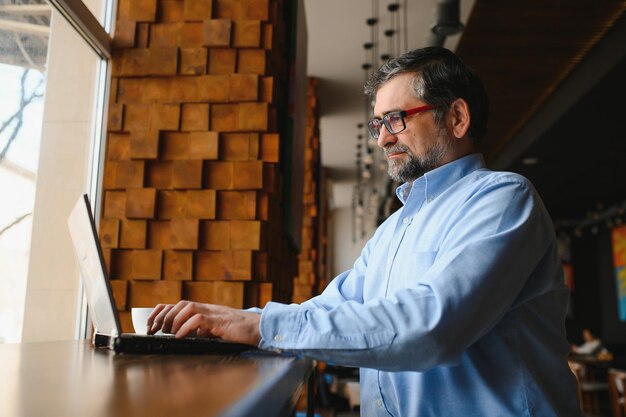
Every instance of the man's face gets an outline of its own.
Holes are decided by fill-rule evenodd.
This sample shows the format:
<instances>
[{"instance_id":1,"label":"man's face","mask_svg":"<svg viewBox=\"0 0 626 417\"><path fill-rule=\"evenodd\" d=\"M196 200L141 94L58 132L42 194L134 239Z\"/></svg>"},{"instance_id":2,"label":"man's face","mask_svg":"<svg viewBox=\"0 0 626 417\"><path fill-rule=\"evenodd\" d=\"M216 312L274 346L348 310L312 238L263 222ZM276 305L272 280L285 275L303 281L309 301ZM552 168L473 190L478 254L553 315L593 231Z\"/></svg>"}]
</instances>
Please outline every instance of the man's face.
<instances>
[{"instance_id":1,"label":"man's face","mask_svg":"<svg viewBox=\"0 0 626 417\"><path fill-rule=\"evenodd\" d=\"M405 118L406 129L394 135L390 134L385 127L382 127L377 143L384 151L388 161L388 173L394 180L402 182L413 181L425 173L446 163L449 159L451 141L445 130L440 128L435 121L432 110L412 115ZM411 86L415 73L404 73L395 76L377 89L374 113L375 117L381 118L389 112L405 110L425 105L425 102L414 95Z\"/></svg>"}]
</instances>

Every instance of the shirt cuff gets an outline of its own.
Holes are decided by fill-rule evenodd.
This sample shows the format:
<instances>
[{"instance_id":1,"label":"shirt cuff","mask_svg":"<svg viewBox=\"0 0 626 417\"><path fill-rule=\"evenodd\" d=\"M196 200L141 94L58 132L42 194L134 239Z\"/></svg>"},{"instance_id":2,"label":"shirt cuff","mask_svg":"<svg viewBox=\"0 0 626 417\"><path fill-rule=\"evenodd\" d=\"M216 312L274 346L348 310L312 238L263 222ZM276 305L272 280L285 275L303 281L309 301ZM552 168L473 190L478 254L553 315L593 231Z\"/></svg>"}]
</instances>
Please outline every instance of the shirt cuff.
<instances>
[{"instance_id":1,"label":"shirt cuff","mask_svg":"<svg viewBox=\"0 0 626 417\"><path fill-rule=\"evenodd\" d=\"M268 302L261 313L260 327L261 339L258 346L260 349L269 350L280 352L284 349L292 349L296 348L305 311L301 306L293 304L289 305L273 302Z\"/></svg>"}]
</instances>

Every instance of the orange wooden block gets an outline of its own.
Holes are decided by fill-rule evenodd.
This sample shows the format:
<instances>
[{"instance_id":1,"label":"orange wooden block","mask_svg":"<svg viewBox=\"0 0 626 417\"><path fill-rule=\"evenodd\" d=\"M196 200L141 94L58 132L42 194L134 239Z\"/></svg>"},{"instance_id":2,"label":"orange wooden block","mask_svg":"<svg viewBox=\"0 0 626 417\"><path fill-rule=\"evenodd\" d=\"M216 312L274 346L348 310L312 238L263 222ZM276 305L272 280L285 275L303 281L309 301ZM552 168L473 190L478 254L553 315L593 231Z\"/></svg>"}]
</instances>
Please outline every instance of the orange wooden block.
<instances>
[{"instance_id":1,"label":"orange wooden block","mask_svg":"<svg viewBox=\"0 0 626 417\"><path fill-rule=\"evenodd\" d=\"M237 50L233 49L219 48L211 48L209 51L209 74L229 74L234 73L237 60Z\"/></svg>"},{"instance_id":2,"label":"orange wooden block","mask_svg":"<svg viewBox=\"0 0 626 417\"><path fill-rule=\"evenodd\" d=\"M228 102L230 94L230 77L226 75L207 75L198 78L198 97L200 101L217 102Z\"/></svg>"},{"instance_id":3,"label":"orange wooden block","mask_svg":"<svg viewBox=\"0 0 626 417\"><path fill-rule=\"evenodd\" d=\"M220 159L226 161L241 161L256 160L258 156L258 134L250 133L225 133L220 136Z\"/></svg>"},{"instance_id":4,"label":"orange wooden block","mask_svg":"<svg viewBox=\"0 0 626 417\"><path fill-rule=\"evenodd\" d=\"M121 103L141 103L145 102L146 84L146 78L119 78L117 93L117 100Z\"/></svg>"},{"instance_id":5,"label":"orange wooden block","mask_svg":"<svg viewBox=\"0 0 626 417\"><path fill-rule=\"evenodd\" d=\"M253 279L253 255L251 251L223 251L221 258L221 267L222 271L220 279L227 280L247 281Z\"/></svg>"},{"instance_id":6,"label":"orange wooden block","mask_svg":"<svg viewBox=\"0 0 626 417\"><path fill-rule=\"evenodd\" d=\"M117 49L112 52L112 65L111 70L112 76L118 77L119 76L144 75L147 73L147 69L149 50L147 49Z\"/></svg>"},{"instance_id":7,"label":"orange wooden block","mask_svg":"<svg viewBox=\"0 0 626 417\"><path fill-rule=\"evenodd\" d=\"M204 103L188 103L182 105L181 114L181 131L209 131L209 105Z\"/></svg>"},{"instance_id":8,"label":"orange wooden block","mask_svg":"<svg viewBox=\"0 0 626 417\"><path fill-rule=\"evenodd\" d=\"M117 14L116 18L119 20L123 20L126 21L130 20L129 17L129 12L130 4L131 0L119 0L117 3Z\"/></svg>"},{"instance_id":9,"label":"orange wooden block","mask_svg":"<svg viewBox=\"0 0 626 417\"><path fill-rule=\"evenodd\" d=\"M207 49L203 48L181 48L180 53L180 68L179 73L185 75L198 75L206 73L207 65Z\"/></svg>"},{"instance_id":10,"label":"orange wooden block","mask_svg":"<svg viewBox=\"0 0 626 417\"><path fill-rule=\"evenodd\" d=\"M242 282L231 282L210 281L206 282L184 282L184 297L189 300L204 303L224 305L234 308L243 308L244 302L244 290Z\"/></svg>"},{"instance_id":11,"label":"orange wooden block","mask_svg":"<svg viewBox=\"0 0 626 417\"><path fill-rule=\"evenodd\" d=\"M250 160L258 160L259 158L260 145L259 134L257 133L248 133L248 135L250 139L249 146L249 150Z\"/></svg>"},{"instance_id":12,"label":"orange wooden block","mask_svg":"<svg viewBox=\"0 0 626 417\"><path fill-rule=\"evenodd\" d=\"M132 250L132 270L131 279L142 279L159 280L161 277L163 252L159 250Z\"/></svg>"},{"instance_id":13,"label":"orange wooden block","mask_svg":"<svg viewBox=\"0 0 626 417\"><path fill-rule=\"evenodd\" d=\"M152 24L150 30L150 47L175 47L180 46L180 34L184 23L161 23L159 24Z\"/></svg>"},{"instance_id":14,"label":"orange wooden block","mask_svg":"<svg viewBox=\"0 0 626 417\"><path fill-rule=\"evenodd\" d=\"M130 149L130 135L123 133L108 133L107 150L107 159L112 161L123 160L128 160L130 157L129 153Z\"/></svg>"},{"instance_id":15,"label":"orange wooden block","mask_svg":"<svg viewBox=\"0 0 626 417\"><path fill-rule=\"evenodd\" d=\"M160 76L173 75L177 75L178 61L178 48L172 47L167 48L149 48L150 52L148 66L148 75Z\"/></svg>"},{"instance_id":16,"label":"orange wooden block","mask_svg":"<svg viewBox=\"0 0 626 417\"><path fill-rule=\"evenodd\" d=\"M119 243L119 219L109 218L102 218L99 223L99 238L102 248L114 248L118 247Z\"/></svg>"},{"instance_id":17,"label":"orange wooden block","mask_svg":"<svg viewBox=\"0 0 626 417\"><path fill-rule=\"evenodd\" d=\"M130 282L129 295L129 301L130 307L153 307L157 304L161 303L168 304L176 304L182 297L182 283L179 281L145 281L143 282Z\"/></svg>"},{"instance_id":18,"label":"orange wooden block","mask_svg":"<svg viewBox=\"0 0 626 417\"><path fill-rule=\"evenodd\" d=\"M121 220L120 241L119 248L130 249L146 249L147 223L145 220Z\"/></svg>"},{"instance_id":19,"label":"orange wooden block","mask_svg":"<svg viewBox=\"0 0 626 417\"><path fill-rule=\"evenodd\" d=\"M233 40L232 42L233 46L243 48L247 47L250 48L259 48L261 43L261 22L257 20L235 20L233 23Z\"/></svg>"},{"instance_id":20,"label":"orange wooden block","mask_svg":"<svg viewBox=\"0 0 626 417\"><path fill-rule=\"evenodd\" d=\"M111 250L110 271L110 279L132 279L133 269L133 250Z\"/></svg>"},{"instance_id":21,"label":"orange wooden block","mask_svg":"<svg viewBox=\"0 0 626 417\"><path fill-rule=\"evenodd\" d=\"M185 161L177 160L172 162L172 187L176 189L197 189L202 188L202 172L203 164L201 160L189 160Z\"/></svg>"},{"instance_id":22,"label":"orange wooden block","mask_svg":"<svg viewBox=\"0 0 626 417\"><path fill-rule=\"evenodd\" d=\"M119 81L119 77L112 77L111 79L110 92L109 99L111 103L116 103L118 102L117 97Z\"/></svg>"},{"instance_id":23,"label":"orange wooden block","mask_svg":"<svg viewBox=\"0 0 626 417\"><path fill-rule=\"evenodd\" d=\"M193 256L193 251L165 251L164 254L163 279L168 280L192 280Z\"/></svg>"},{"instance_id":24,"label":"orange wooden block","mask_svg":"<svg viewBox=\"0 0 626 417\"><path fill-rule=\"evenodd\" d=\"M178 22L183 20L184 12L183 2L179 0L159 0L158 17L158 22Z\"/></svg>"},{"instance_id":25,"label":"orange wooden block","mask_svg":"<svg viewBox=\"0 0 626 417\"><path fill-rule=\"evenodd\" d=\"M117 311L122 311L126 309L127 301L127 293L128 293L127 289L128 281L122 280L110 280L109 282L111 286L112 291Z\"/></svg>"},{"instance_id":26,"label":"orange wooden block","mask_svg":"<svg viewBox=\"0 0 626 417\"><path fill-rule=\"evenodd\" d=\"M205 20L203 24L203 45L209 47L226 47L230 46L231 40L232 23L231 20L223 19L211 19L209 20Z\"/></svg>"},{"instance_id":27,"label":"orange wooden block","mask_svg":"<svg viewBox=\"0 0 626 417\"><path fill-rule=\"evenodd\" d=\"M230 247L234 250L263 250L265 243L265 232L264 224L259 221L232 221L230 225Z\"/></svg>"},{"instance_id":28,"label":"orange wooden block","mask_svg":"<svg viewBox=\"0 0 626 417\"><path fill-rule=\"evenodd\" d=\"M277 163L279 162L280 152L280 146L279 135L275 133L270 134L265 134L261 135L260 153L260 157L264 162Z\"/></svg>"},{"instance_id":29,"label":"orange wooden block","mask_svg":"<svg viewBox=\"0 0 626 417\"><path fill-rule=\"evenodd\" d=\"M238 129L242 131L266 131L268 127L268 107L267 103L239 103L238 122Z\"/></svg>"},{"instance_id":30,"label":"orange wooden block","mask_svg":"<svg viewBox=\"0 0 626 417\"><path fill-rule=\"evenodd\" d=\"M129 20L133 21L146 22L154 22L156 18L157 4L157 0L131 0L129 4L128 14Z\"/></svg>"},{"instance_id":31,"label":"orange wooden block","mask_svg":"<svg viewBox=\"0 0 626 417\"><path fill-rule=\"evenodd\" d=\"M227 162L210 162L205 164L206 168L204 181L207 188L215 190L232 189L234 178L233 163Z\"/></svg>"},{"instance_id":32,"label":"orange wooden block","mask_svg":"<svg viewBox=\"0 0 626 417\"><path fill-rule=\"evenodd\" d=\"M153 218L155 213L156 199L156 188L128 188L126 195L126 218Z\"/></svg>"},{"instance_id":33,"label":"orange wooden block","mask_svg":"<svg viewBox=\"0 0 626 417\"><path fill-rule=\"evenodd\" d=\"M171 247L174 249L198 249L199 225L199 220L195 219L172 219L170 223L170 237Z\"/></svg>"},{"instance_id":34,"label":"orange wooden block","mask_svg":"<svg viewBox=\"0 0 626 417\"><path fill-rule=\"evenodd\" d=\"M220 18L237 19L248 19L267 20L269 17L269 0L218 0L215 5L215 15Z\"/></svg>"},{"instance_id":35,"label":"orange wooden block","mask_svg":"<svg viewBox=\"0 0 626 417\"><path fill-rule=\"evenodd\" d=\"M266 50L270 50L272 49L273 39L273 25L264 23L262 27L262 48Z\"/></svg>"},{"instance_id":36,"label":"orange wooden block","mask_svg":"<svg viewBox=\"0 0 626 417\"><path fill-rule=\"evenodd\" d=\"M218 218L224 220L254 220L256 216L256 192L252 191L220 191L218 194Z\"/></svg>"},{"instance_id":37,"label":"orange wooden block","mask_svg":"<svg viewBox=\"0 0 626 417\"><path fill-rule=\"evenodd\" d=\"M135 21L120 20L118 19L115 26L115 32L112 40L112 44L114 48L130 48L134 47L135 43L135 38L137 25Z\"/></svg>"},{"instance_id":38,"label":"orange wooden block","mask_svg":"<svg viewBox=\"0 0 626 417\"><path fill-rule=\"evenodd\" d=\"M158 158L159 144L159 131L155 129L149 130L133 130L130 134L129 157L133 159L154 159Z\"/></svg>"},{"instance_id":39,"label":"orange wooden block","mask_svg":"<svg viewBox=\"0 0 626 417\"><path fill-rule=\"evenodd\" d=\"M194 264L194 280L216 280L220 279L221 273L221 261L222 251L197 251Z\"/></svg>"},{"instance_id":40,"label":"orange wooden block","mask_svg":"<svg viewBox=\"0 0 626 417\"><path fill-rule=\"evenodd\" d=\"M199 21L204 20L211 19L212 15L212 6L213 8L212 0L184 0L184 19L187 21Z\"/></svg>"},{"instance_id":41,"label":"orange wooden block","mask_svg":"<svg viewBox=\"0 0 626 417\"><path fill-rule=\"evenodd\" d=\"M160 219L164 219L183 218L183 212L185 192L179 191L171 191L159 190L158 194L157 217Z\"/></svg>"},{"instance_id":42,"label":"orange wooden block","mask_svg":"<svg viewBox=\"0 0 626 417\"><path fill-rule=\"evenodd\" d=\"M246 4L245 12L246 10L245 18L249 19L262 20L269 20L269 0L248 0L244 3Z\"/></svg>"},{"instance_id":43,"label":"orange wooden block","mask_svg":"<svg viewBox=\"0 0 626 417\"><path fill-rule=\"evenodd\" d=\"M262 77L260 81L259 96L259 100L265 103L273 103L274 90L273 77Z\"/></svg>"},{"instance_id":44,"label":"orange wooden block","mask_svg":"<svg viewBox=\"0 0 626 417\"><path fill-rule=\"evenodd\" d=\"M262 189L264 177L263 172L263 161L247 161L245 162L236 162L235 161L233 171L238 174L233 177L233 188L238 190L247 189L247 190Z\"/></svg>"},{"instance_id":45,"label":"orange wooden block","mask_svg":"<svg viewBox=\"0 0 626 417\"><path fill-rule=\"evenodd\" d=\"M232 74L230 77L230 94L229 98L231 102L252 101L257 101L259 89L258 76L254 74Z\"/></svg>"},{"instance_id":46,"label":"orange wooden block","mask_svg":"<svg viewBox=\"0 0 626 417\"><path fill-rule=\"evenodd\" d=\"M263 75L266 71L266 51L262 49L240 49L236 51L238 56L237 63L237 73L244 74L252 74Z\"/></svg>"},{"instance_id":47,"label":"orange wooden block","mask_svg":"<svg viewBox=\"0 0 626 417\"><path fill-rule=\"evenodd\" d=\"M150 106L144 105L126 105L125 108L126 117L124 119L124 131L140 130L148 129L151 125L151 115Z\"/></svg>"},{"instance_id":48,"label":"orange wooden block","mask_svg":"<svg viewBox=\"0 0 626 417\"><path fill-rule=\"evenodd\" d=\"M194 133L189 134L190 145L189 143L189 157L192 159L213 160L218 158L218 132L194 132Z\"/></svg>"},{"instance_id":49,"label":"orange wooden block","mask_svg":"<svg viewBox=\"0 0 626 417\"><path fill-rule=\"evenodd\" d=\"M212 131L225 132L229 132L237 131L239 127L240 114L239 109L239 105L233 104L216 104L211 106L211 115L210 122Z\"/></svg>"},{"instance_id":50,"label":"orange wooden block","mask_svg":"<svg viewBox=\"0 0 626 417\"><path fill-rule=\"evenodd\" d=\"M230 222L226 221L205 221L201 223L201 248L207 250L226 250L230 248Z\"/></svg>"},{"instance_id":51,"label":"orange wooden block","mask_svg":"<svg viewBox=\"0 0 626 417\"><path fill-rule=\"evenodd\" d=\"M144 161L109 161L107 165L109 169L107 173L108 177L107 182L113 184L113 188L119 189L128 188L138 188L143 187L144 165Z\"/></svg>"},{"instance_id":52,"label":"orange wooden block","mask_svg":"<svg viewBox=\"0 0 626 417\"><path fill-rule=\"evenodd\" d=\"M136 36L135 47L140 48L146 48L149 46L150 34L150 23L137 23L137 29Z\"/></svg>"},{"instance_id":53,"label":"orange wooden block","mask_svg":"<svg viewBox=\"0 0 626 417\"><path fill-rule=\"evenodd\" d=\"M204 46L204 27L203 23L197 22L192 22L190 23L186 23L182 25L179 35L179 46L187 48L199 48Z\"/></svg>"},{"instance_id":54,"label":"orange wooden block","mask_svg":"<svg viewBox=\"0 0 626 417\"><path fill-rule=\"evenodd\" d=\"M120 103L120 104L111 103L109 106L108 115L108 120L107 127L108 131L123 131L124 111L124 105Z\"/></svg>"},{"instance_id":55,"label":"orange wooden block","mask_svg":"<svg viewBox=\"0 0 626 417\"><path fill-rule=\"evenodd\" d=\"M183 217L187 218L204 219L214 219L216 212L216 192L213 190L190 190L185 193L184 203L182 206Z\"/></svg>"},{"instance_id":56,"label":"orange wooden block","mask_svg":"<svg viewBox=\"0 0 626 417\"><path fill-rule=\"evenodd\" d=\"M176 104L167 104L169 105L151 106L151 124L153 128L164 130L178 130L180 122L180 105Z\"/></svg>"},{"instance_id":57,"label":"orange wooden block","mask_svg":"<svg viewBox=\"0 0 626 417\"><path fill-rule=\"evenodd\" d=\"M122 191L105 191L104 200L104 218L116 218L118 219L125 218L126 193Z\"/></svg>"},{"instance_id":58,"label":"orange wooden block","mask_svg":"<svg viewBox=\"0 0 626 417\"><path fill-rule=\"evenodd\" d=\"M164 132L161 147L162 160L185 160L189 159L190 151L190 137L188 134L172 132Z\"/></svg>"},{"instance_id":59,"label":"orange wooden block","mask_svg":"<svg viewBox=\"0 0 626 417\"><path fill-rule=\"evenodd\" d=\"M197 102L202 101L200 95L199 89L200 85L199 81L201 77L193 76L189 76L187 77L178 77L172 78L170 83L166 86L168 95L166 101L179 103L180 102ZM157 82L160 80L156 79L152 82Z\"/></svg>"},{"instance_id":60,"label":"orange wooden block","mask_svg":"<svg viewBox=\"0 0 626 417\"><path fill-rule=\"evenodd\" d=\"M116 189L117 188L115 184L116 178L116 169L117 161L110 161L105 164L104 168L103 181L103 189L106 190Z\"/></svg>"},{"instance_id":61,"label":"orange wooden block","mask_svg":"<svg viewBox=\"0 0 626 417\"><path fill-rule=\"evenodd\" d=\"M171 249L170 238L170 221L149 221L148 224L148 249Z\"/></svg>"},{"instance_id":62,"label":"orange wooden block","mask_svg":"<svg viewBox=\"0 0 626 417\"><path fill-rule=\"evenodd\" d=\"M166 161L149 161L146 170L146 186L161 189L171 188L172 180L172 162Z\"/></svg>"}]
</instances>

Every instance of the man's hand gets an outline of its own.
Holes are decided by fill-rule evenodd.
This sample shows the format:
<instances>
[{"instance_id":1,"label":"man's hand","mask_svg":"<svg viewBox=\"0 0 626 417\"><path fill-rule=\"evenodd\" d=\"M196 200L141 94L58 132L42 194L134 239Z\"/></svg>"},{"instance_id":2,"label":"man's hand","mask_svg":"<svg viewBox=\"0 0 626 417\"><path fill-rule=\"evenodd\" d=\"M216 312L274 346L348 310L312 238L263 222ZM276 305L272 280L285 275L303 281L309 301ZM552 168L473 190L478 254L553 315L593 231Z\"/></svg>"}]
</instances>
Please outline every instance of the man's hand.
<instances>
[{"instance_id":1,"label":"man's hand","mask_svg":"<svg viewBox=\"0 0 626 417\"><path fill-rule=\"evenodd\" d=\"M219 337L227 341L247 344L257 346L260 340L260 332L259 327L260 315L256 313L245 312L238 309L217 305L197 303L183 300L174 305L166 304L158 304L147 320L148 334L153 334L160 330L166 333L174 333L178 339L191 334L201 337Z\"/></svg>"}]
</instances>

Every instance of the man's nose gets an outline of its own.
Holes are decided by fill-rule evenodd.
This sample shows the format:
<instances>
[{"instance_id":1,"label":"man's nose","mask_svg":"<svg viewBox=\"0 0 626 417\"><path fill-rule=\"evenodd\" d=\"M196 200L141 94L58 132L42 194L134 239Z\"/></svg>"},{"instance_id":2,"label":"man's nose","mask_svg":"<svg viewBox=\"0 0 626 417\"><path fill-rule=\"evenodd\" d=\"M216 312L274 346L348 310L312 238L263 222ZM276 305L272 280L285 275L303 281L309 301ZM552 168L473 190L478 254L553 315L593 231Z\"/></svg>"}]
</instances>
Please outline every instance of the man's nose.
<instances>
[{"instance_id":1,"label":"man's nose","mask_svg":"<svg viewBox=\"0 0 626 417\"><path fill-rule=\"evenodd\" d=\"M387 128L383 125L380 130L379 136L377 140L377 143L380 148L385 149L388 145L392 145L396 143L398 141L397 140L396 136L388 132Z\"/></svg>"}]
</instances>

